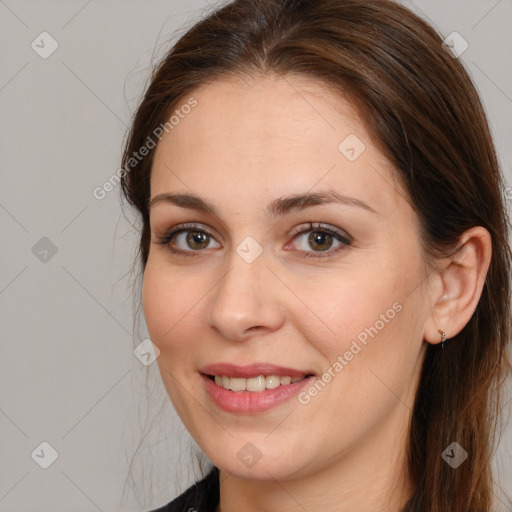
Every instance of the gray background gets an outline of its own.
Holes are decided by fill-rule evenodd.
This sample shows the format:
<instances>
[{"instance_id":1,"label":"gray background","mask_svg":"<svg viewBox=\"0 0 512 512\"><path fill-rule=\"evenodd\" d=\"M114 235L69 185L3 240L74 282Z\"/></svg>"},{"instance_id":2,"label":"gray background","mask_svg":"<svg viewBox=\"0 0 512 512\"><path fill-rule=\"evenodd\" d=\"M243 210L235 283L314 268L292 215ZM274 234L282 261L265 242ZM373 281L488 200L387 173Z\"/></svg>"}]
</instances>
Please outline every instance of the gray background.
<instances>
[{"instance_id":1,"label":"gray background","mask_svg":"<svg viewBox=\"0 0 512 512\"><path fill-rule=\"evenodd\" d=\"M188 448L196 449L176 417L162 387L156 364L145 366L133 354L134 347L147 336L143 321L133 340L132 281L129 273L137 239L131 226L133 218L123 218L116 188L99 201L92 193L118 170L123 136L153 63L164 53L168 42L211 7L205 0L67 0L0 0L0 109L0 145L1 153L0 224L2 255L0 278L1 357L0 362L0 511L80 511L147 510L170 500L198 474ZM468 0L446 1L418 0L410 6L435 24L445 36L457 30L470 45L461 57L475 81L488 112L499 155L508 180L512 184L512 0ZM495 463L507 493L512 496L512 426L508 425ZM30 45L42 31L48 31L60 46L48 59L42 59ZM48 442L59 456L47 470L38 465L52 454L41 442ZM134 453L133 481L126 480L129 464Z\"/></svg>"}]
</instances>

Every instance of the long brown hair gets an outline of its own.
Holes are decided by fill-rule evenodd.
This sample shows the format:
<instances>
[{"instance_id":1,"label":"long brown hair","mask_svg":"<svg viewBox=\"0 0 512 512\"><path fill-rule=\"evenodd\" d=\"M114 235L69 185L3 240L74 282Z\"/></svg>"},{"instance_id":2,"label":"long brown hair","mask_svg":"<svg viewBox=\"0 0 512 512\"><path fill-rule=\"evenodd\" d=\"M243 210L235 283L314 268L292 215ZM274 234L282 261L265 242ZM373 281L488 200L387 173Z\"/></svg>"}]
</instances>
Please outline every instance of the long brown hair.
<instances>
[{"instance_id":1,"label":"long brown hair","mask_svg":"<svg viewBox=\"0 0 512 512\"><path fill-rule=\"evenodd\" d=\"M198 22L181 37L156 68L135 116L126 142L122 164L121 192L141 217L141 232L138 258L143 271L148 257L150 236L148 202L150 195L150 178L154 148L141 160L132 158L159 126L164 126L177 107L190 99L195 89L221 76L263 73L304 74L330 84L353 102L377 146L393 163L419 219L423 246L427 257L454 254L461 233L474 226L482 226L490 232L493 246L492 259L477 309L465 328L442 349L428 344L413 412L407 449L410 474L416 489L404 512L489 512L492 508L494 487L491 465L505 379L511 368L506 352L511 333L511 252L508 237L510 223L505 206L505 186L485 113L478 94L462 63L442 46L443 38L433 27L405 7L390 0L234 0ZM469 457L456 471L443 461L441 453L455 440L469 453Z\"/></svg>"}]
</instances>

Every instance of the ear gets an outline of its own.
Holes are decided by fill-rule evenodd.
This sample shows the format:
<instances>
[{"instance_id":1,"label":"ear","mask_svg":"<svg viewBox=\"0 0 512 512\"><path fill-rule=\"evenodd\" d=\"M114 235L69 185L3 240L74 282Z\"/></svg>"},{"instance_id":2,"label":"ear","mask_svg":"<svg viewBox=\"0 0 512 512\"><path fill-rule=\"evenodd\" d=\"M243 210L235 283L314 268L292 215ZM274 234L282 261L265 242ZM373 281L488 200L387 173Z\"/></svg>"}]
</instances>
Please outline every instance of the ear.
<instances>
[{"instance_id":1,"label":"ear","mask_svg":"<svg viewBox=\"0 0 512 512\"><path fill-rule=\"evenodd\" d=\"M431 309L425 325L424 338L427 342L434 344L441 342L440 329L446 333L446 339L452 338L460 332L470 320L476 308L481 295L491 260L492 248L492 239L490 234L484 227L478 226L465 231L459 240L459 249L456 254L438 261L438 268L436 275L437 286L432 286L430 293Z\"/></svg>"}]
</instances>

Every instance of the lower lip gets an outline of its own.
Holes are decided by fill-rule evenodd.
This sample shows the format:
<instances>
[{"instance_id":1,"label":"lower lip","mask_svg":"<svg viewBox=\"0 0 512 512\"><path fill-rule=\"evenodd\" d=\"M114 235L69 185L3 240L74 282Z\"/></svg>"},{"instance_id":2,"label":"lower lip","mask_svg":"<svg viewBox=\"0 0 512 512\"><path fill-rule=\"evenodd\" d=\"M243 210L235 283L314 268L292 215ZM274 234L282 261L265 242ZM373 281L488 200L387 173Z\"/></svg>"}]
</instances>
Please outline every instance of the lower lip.
<instances>
[{"instance_id":1,"label":"lower lip","mask_svg":"<svg viewBox=\"0 0 512 512\"><path fill-rule=\"evenodd\" d=\"M272 389L266 389L260 392L242 391L236 391L228 390L218 385L206 375L202 375L208 393L211 399L224 411L238 413L255 413L265 411L277 406L298 394L300 390L314 378L313 376L307 377L297 382L286 385L281 385Z\"/></svg>"}]
</instances>

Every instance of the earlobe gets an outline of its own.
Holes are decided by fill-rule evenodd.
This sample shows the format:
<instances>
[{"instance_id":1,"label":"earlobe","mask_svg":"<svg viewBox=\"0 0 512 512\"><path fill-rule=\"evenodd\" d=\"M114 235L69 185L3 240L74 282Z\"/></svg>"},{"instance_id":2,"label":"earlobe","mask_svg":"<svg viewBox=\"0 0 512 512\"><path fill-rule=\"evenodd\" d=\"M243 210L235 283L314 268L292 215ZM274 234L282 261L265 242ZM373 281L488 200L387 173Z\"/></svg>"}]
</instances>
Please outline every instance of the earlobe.
<instances>
[{"instance_id":1,"label":"earlobe","mask_svg":"<svg viewBox=\"0 0 512 512\"><path fill-rule=\"evenodd\" d=\"M460 238L459 250L452 256L448 260L438 272L440 284L432 293L436 294L432 298L432 308L425 328L424 339L428 342L434 344L442 343L455 336L465 327L473 315L481 296L487 273L490 265L492 250L492 241L490 233L484 227L478 226L466 231Z\"/></svg>"}]
</instances>

